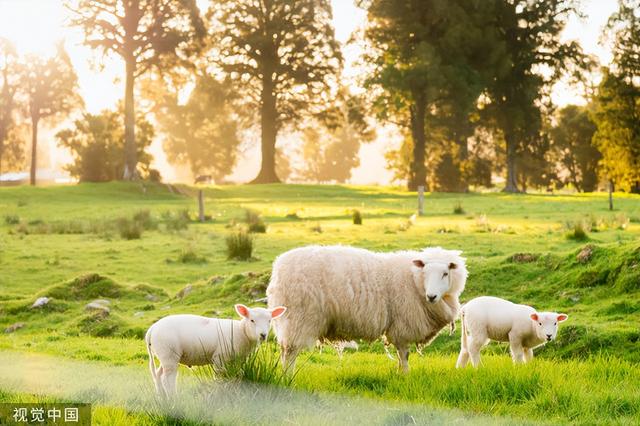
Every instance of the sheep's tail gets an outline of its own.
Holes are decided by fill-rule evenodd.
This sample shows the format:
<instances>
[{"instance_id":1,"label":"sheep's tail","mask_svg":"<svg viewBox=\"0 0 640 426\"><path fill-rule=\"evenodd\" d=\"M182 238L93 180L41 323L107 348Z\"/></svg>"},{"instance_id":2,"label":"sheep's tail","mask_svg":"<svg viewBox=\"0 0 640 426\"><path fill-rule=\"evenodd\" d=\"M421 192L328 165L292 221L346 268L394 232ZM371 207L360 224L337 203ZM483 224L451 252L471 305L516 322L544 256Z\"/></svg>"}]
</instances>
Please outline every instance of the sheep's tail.
<instances>
[{"instance_id":1,"label":"sheep's tail","mask_svg":"<svg viewBox=\"0 0 640 426\"><path fill-rule=\"evenodd\" d=\"M154 360L154 356L151 350L151 343L150 339L151 339L152 326L147 332L145 336L145 343L149 357L149 368L155 385L157 385L159 379L158 376Z\"/></svg>"}]
</instances>

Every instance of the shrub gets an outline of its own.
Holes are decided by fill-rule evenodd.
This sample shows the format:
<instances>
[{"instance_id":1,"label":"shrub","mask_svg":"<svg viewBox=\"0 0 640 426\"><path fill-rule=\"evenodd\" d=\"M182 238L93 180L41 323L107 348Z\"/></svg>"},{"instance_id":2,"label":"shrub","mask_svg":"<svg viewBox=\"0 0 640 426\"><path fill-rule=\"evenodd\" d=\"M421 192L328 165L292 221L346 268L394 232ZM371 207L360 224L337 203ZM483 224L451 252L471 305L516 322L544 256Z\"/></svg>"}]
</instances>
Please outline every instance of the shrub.
<instances>
[{"instance_id":1,"label":"shrub","mask_svg":"<svg viewBox=\"0 0 640 426\"><path fill-rule=\"evenodd\" d=\"M5 223L9 225L15 225L21 222L19 216L15 215L5 215Z\"/></svg>"},{"instance_id":2,"label":"shrub","mask_svg":"<svg viewBox=\"0 0 640 426\"><path fill-rule=\"evenodd\" d=\"M356 209L355 208L352 212L352 221L354 225L362 225L363 220L362 215L360 211Z\"/></svg>"},{"instance_id":3,"label":"shrub","mask_svg":"<svg viewBox=\"0 0 640 426\"><path fill-rule=\"evenodd\" d=\"M584 241L588 239L588 235L584 225L582 222L576 222L565 235L566 238L571 240L578 241Z\"/></svg>"},{"instance_id":4,"label":"shrub","mask_svg":"<svg viewBox=\"0 0 640 426\"><path fill-rule=\"evenodd\" d=\"M226 237L227 255L228 259L247 260L251 259L252 256L254 239L250 234L245 231L241 230L240 231L230 234Z\"/></svg>"},{"instance_id":5,"label":"shrub","mask_svg":"<svg viewBox=\"0 0 640 426\"><path fill-rule=\"evenodd\" d=\"M454 206L453 211L453 213L457 215L461 215L465 214L465 212L464 210L461 202L457 202Z\"/></svg>"},{"instance_id":6,"label":"shrub","mask_svg":"<svg viewBox=\"0 0 640 426\"><path fill-rule=\"evenodd\" d=\"M245 221L248 225L249 232L256 233L266 233L266 226L259 212L253 210L247 209L245 215Z\"/></svg>"},{"instance_id":7,"label":"shrub","mask_svg":"<svg viewBox=\"0 0 640 426\"><path fill-rule=\"evenodd\" d=\"M119 218L116 223L116 225L120 234L121 238L128 240L140 239L143 231L143 228L141 224L127 218Z\"/></svg>"}]
</instances>

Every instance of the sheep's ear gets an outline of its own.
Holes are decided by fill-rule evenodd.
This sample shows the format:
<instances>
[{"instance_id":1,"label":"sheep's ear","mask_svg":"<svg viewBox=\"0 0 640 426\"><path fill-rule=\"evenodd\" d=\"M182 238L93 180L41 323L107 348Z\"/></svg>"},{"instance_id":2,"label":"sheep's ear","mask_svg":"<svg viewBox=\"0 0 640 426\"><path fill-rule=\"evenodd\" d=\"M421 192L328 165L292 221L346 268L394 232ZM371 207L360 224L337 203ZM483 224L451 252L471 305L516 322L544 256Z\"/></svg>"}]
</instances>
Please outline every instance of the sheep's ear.
<instances>
[{"instance_id":1,"label":"sheep's ear","mask_svg":"<svg viewBox=\"0 0 640 426\"><path fill-rule=\"evenodd\" d=\"M455 269L457 268L457 264L453 262L452 261L449 265L449 269Z\"/></svg>"},{"instance_id":2,"label":"sheep's ear","mask_svg":"<svg viewBox=\"0 0 640 426\"><path fill-rule=\"evenodd\" d=\"M418 259L414 260L413 259L413 263L416 267L420 268L424 268L425 264L422 260Z\"/></svg>"},{"instance_id":3,"label":"sheep's ear","mask_svg":"<svg viewBox=\"0 0 640 426\"><path fill-rule=\"evenodd\" d=\"M246 306L242 304L236 304L235 307L236 312L242 317L244 318L248 318L250 317L249 308Z\"/></svg>"},{"instance_id":4,"label":"sheep's ear","mask_svg":"<svg viewBox=\"0 0 640 426\"><path fill-rule=\"evenodd\" d=\"M283 306L281 306L271 309L271 315L272 319L275 319L279 317L284 314L287 308Z\"/></svg>"},{"instance_id":5,"label":"sheep's ear","mask_svg":"<svg viewBox=\"0 0 640 426\"><path fill-rule=\"evenodd\" d=\"M564 314L558 314L557 319L557 321L562 322L568 319L568 315Z\"/></svg>"},{"instance_id":6,"label":"sheep's ear","mask_svg":"<svg viewBox=\"0 0 640 426\"><path fill-rule=\"evenodd\" d=\"M534 321L539 321L539 317L537 313L534 313L530 315L530 318Z\"/></svg>"}]
</instances>

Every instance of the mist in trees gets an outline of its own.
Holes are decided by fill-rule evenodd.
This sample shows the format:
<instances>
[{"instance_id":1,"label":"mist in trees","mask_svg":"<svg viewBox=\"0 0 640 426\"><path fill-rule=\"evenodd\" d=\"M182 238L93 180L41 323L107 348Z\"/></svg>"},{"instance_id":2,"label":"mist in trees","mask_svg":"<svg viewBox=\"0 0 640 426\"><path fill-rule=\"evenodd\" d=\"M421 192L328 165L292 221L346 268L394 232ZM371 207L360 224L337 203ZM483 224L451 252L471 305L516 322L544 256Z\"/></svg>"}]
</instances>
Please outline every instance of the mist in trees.
<instances>
[{"instance_id":1,"label":"mist in trees","mask_svg":"<svg viewBox=\"0 0 640 426\"><path fill-rule=\"evenodd\" d=\"M22 160L24 150L23 145L20 140L20 126L19 122L20 106L20 101L17 94L20 84L21 74L23 70L18 58L18 55L14 45L7 39L0 38L0 176L2 173L4 163L10 169Z\"/></svg>"}]
</instances>

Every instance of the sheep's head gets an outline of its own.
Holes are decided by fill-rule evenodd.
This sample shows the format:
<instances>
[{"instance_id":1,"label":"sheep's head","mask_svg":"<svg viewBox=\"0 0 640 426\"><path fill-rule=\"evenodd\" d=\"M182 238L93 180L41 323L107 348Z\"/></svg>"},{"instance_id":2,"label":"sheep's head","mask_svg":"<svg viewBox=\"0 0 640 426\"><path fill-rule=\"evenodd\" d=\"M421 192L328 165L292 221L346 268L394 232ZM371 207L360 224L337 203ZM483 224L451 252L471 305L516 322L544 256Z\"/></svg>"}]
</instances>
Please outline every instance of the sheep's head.
<instances>
[{"instance_id":1,"label":"sheep's head","mask_svg":"<svg viewBox=\"0 0 640 426\"><path fill-rule=\"evenodd\" d=\"M286 311L286 307L276 307L271 309L261 308L250 308L241 304L236 304L235 307L236 312L242 317L247 335L247 337L253 341L263 342L267 339L270 329L271 321L281 316Z\"/></svg>"},{"instance_id":2,"label":"sheep's head","mask_svg":"<svg viewBox=\"0 0 640 426\"><path fill-rule=\"evenodd\" d=\"M531 320L534 322L534 329L539 339L547 342L556 339L558 328L558 324L568 319L567 314L560 314L552 312L537 313L537 312L530 315Z\"/></svg>"},{"instance_id":3,"label":"sheep's head","mask_svg":"<svg viewBox=\"0 0 640 426\"><path fill-rule=\"evenodd\" d=\"M431 303L437 303L446 294L451 290L452 279L451 278L452 271L459 266L453 262L433 262L425 263L423 260L417 259L413 261L414 266L422 271L423 283L427 301Z\"/></svg>"}]
</instances>

